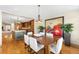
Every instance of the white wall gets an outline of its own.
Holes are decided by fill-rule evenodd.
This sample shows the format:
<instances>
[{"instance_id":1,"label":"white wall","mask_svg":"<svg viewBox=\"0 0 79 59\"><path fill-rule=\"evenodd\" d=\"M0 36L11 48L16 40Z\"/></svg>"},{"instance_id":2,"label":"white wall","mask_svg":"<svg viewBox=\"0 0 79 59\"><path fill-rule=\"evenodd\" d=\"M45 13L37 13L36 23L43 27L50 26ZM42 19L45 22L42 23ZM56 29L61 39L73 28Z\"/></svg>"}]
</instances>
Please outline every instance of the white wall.
<instances>
[{"instance_id":1,"label":"white wall","mask_svg":"<svg viewBox=\"0 0 79 59\"><path fill-rule=\"evenodd\" d=\"M13 23L11 23L11 31L14 31L15 29L15 24Z\"/></svg>"},{"instance_id":2,"label":"white wall","mask_svg":"<svg viewBox=\"0 0 79 59\"><path fill-rule=\"evenodd\" d=\"M79 11L78 10L76 11L72 11L64 14L64 22L67 23L72 23L74 27L73 30L73 32L71 34L71 43L79 45Z\"/></svg>"},{"instance_id":3,"label":"white wall","mask_svg":"<svg viewBox=\"0 0 79 59\"><path fill-rule=\"evenodd\" d=\"M2 45L2 12L0 10L0 48Z\"/></svg>"},{"instance_id":4,"label":"white wall","mask_svg":"<svg viewBox=\"0 0 79 59\"><path fill-rule=\"evenodd\" d=\"M34 21L34 32L37 33L39 32L38 27L41 26L45 26L45 23L43 19L42 22L38 22Z\"/></svg>"}]
</instances>

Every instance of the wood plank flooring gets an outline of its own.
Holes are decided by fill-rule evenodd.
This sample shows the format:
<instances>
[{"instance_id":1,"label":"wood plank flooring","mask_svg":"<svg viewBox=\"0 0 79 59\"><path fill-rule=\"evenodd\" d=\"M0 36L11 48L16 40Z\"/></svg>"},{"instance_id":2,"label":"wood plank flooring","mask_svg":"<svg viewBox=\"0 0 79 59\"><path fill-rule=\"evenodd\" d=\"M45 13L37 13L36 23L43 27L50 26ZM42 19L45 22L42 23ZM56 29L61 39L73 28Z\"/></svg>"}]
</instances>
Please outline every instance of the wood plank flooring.
<instances>
[{"instance_id":1,"label":"wood plank flooring","mask_svg":"<svg viewBox=\"0 0 79 59\"><path fill-rule=\"evenodd\" d=\"M25 50L25 45L23 40L15 40L13 39L9 36L5 38L4 36L6 35L3 35L2 40L3 38L2 47L0 47L0 54L30 54L30 52L28 52L27 47ZM77 48L67 46L66 47L63 43L62 54L79 54L79 49ZM39 53L43 54L43 50L39 52Z\"/></svg>"}]
</instances>

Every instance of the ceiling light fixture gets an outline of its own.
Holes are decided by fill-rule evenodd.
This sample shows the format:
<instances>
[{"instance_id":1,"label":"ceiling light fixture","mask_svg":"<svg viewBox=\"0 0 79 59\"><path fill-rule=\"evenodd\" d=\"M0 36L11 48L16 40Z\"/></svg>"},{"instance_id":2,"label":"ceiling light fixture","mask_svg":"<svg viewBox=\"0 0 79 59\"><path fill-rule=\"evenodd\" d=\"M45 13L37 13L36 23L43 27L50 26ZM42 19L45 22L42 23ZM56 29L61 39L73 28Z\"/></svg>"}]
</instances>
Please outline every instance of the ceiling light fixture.
<instances>
[{"instance_id":1,"label":"ceiling light fixture","mask_svg":"<svg viewBox=\"0 0 79 59\"><path fill-rule=\"evenodd\" d=\"M40 5L36 5L38 6L38 20L35 22L42 22L41 18L40 17Z\"/></svg>"}]
</instances>

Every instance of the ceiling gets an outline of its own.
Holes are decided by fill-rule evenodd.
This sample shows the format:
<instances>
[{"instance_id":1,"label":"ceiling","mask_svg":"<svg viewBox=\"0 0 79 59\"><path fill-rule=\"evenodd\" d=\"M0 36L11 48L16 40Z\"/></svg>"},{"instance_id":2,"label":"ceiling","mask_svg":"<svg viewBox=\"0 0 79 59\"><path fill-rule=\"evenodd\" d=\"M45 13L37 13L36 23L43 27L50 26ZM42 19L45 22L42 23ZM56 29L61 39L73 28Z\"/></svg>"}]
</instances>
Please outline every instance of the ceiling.
<instances>
[{"instance_id":1,"label":"ceiling","mask_svg":"<svg viewBox=\"0 0 79 59\"><path fill-rule=\"evenodd\" d=\"M23 16L27 18L23 21L30 19L34 19L33 18L36 20L37 20L38 10L38 6L36 5L0 5L0 11L1 9L4 13L5 12L19 16ZM40 8L40 13L41 19L45 19L50 18L56 15L67 12L72 10L76 10L79 9L79 6L75 6L65 5L41 5ZM4 17L4 21L8 20L7 17ZM10 18L10 20L13 20L13 19ZM11 22L12 22L13 21L11 21ZM9 23L10 23L10 22L9 21Z\"/></svg>"}]
</instances>

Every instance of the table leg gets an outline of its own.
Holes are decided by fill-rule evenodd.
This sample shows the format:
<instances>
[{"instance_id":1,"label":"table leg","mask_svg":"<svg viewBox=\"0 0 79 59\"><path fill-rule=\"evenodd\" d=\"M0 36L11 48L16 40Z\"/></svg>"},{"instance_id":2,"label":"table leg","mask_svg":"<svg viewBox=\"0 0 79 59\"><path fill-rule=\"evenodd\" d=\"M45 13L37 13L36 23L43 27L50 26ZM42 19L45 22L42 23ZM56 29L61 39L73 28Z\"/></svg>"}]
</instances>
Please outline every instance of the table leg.
<instances>
[{"instance_id":1,"label":"table leg","mask_svg":"<svg viewBox=\"0 0 79 59\"><path fill-rule=\"evenodd\" d=\"M49 54L50 53L49 50L49 46L45 46L44 49L44 54Z\"/></svg>"}]
</instances>

